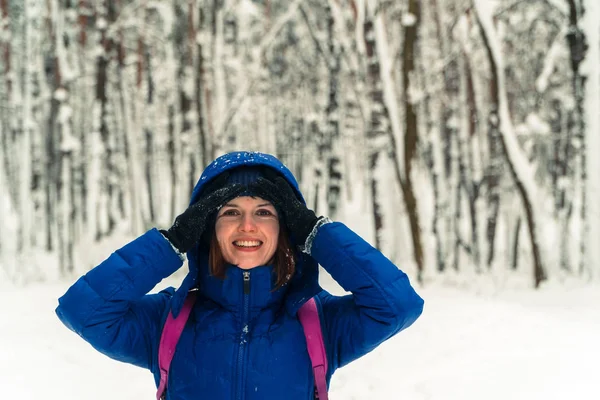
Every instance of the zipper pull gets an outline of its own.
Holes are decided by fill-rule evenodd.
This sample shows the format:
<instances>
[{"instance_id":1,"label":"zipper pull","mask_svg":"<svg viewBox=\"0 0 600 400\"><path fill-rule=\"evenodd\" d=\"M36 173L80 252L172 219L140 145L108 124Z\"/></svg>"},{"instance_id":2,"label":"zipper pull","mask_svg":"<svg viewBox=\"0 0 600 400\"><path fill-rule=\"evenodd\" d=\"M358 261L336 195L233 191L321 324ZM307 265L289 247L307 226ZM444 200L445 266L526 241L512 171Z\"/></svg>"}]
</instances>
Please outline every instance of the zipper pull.
<instances>
[{"instance_id":1,"label":"zipper pull","mask_svg":"<svg viewBox=\"0 0 600 400\"><path fill-rule=\"evenodd\" d=\"M248 271L244 271L243 273L243 277L244 283L243 281L244 290L244 294L247 295L250 293L250 272Z\"/></svg>"}]
</instances>

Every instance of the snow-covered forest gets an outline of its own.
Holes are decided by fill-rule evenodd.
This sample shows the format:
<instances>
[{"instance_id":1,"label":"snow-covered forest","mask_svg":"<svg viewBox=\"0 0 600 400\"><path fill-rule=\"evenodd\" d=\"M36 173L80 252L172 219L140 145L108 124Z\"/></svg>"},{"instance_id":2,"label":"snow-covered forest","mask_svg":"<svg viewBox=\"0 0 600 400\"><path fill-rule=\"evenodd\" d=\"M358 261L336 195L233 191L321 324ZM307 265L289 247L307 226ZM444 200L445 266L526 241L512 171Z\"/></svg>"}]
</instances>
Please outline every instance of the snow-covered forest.
<instances>
[{"instance_id":1,"label":"snow-covered forest","mask_svg":"<svg viewBox=\"0 0 600 400\"><path fill-rule=\"evenodd\" d=\"M15 283L79 276L126 241L154 226L167 227L186 206L192 187L205 166L217 156L231 150L259 150L277 155L297 176L311 208L350 224L423 285L436 280L479 279L535 288L547 282L600 280L600 110L600 6L597 0L223 0L219 1L185 0L0 0L0 280Z\"/></svg>"}]
</instances>

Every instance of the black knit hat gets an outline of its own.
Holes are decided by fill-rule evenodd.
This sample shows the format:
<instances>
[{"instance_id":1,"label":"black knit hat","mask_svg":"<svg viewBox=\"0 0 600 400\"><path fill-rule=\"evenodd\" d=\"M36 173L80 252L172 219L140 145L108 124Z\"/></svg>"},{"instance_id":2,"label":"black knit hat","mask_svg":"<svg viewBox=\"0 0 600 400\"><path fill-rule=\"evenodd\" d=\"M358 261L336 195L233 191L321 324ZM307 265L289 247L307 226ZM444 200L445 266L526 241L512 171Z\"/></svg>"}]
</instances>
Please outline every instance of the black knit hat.
<instances>
[{"instance_id":1,"label":"black knit hat","mask_svg":"<svg viewBox=\"0 0 600 400\"><path fill-rule=\"evenodd\" d=\"M243 166L231 170L229 176L227 180L227 184L233 184L238 183L246 186L256 181L261 177L265 177L262 171L262 167L250 166ZM249 195L245 192L239 195L241 196L244 195Z\"/></svg>"},{"instance_id":2,"label":"black knit hat","mask_svg":"<svg viewBox=\"0 0 600 400\"><path fill-rule=\"evenodd\" d=\"M268 171L265 174L265 167L261 166L242 166L229 171L230 174L227 180L227 184L232 184L236 183L248 186L256 181L260 178L268 178L270 172L273 174L278 174L275 172ZM239 194L238 196L257 196L257 194L253 192L251 187L247 187L246 190ZM283 214L277 205L273 204L278 214L281 223L283 218Z\"/></svg>"}]
</instances>

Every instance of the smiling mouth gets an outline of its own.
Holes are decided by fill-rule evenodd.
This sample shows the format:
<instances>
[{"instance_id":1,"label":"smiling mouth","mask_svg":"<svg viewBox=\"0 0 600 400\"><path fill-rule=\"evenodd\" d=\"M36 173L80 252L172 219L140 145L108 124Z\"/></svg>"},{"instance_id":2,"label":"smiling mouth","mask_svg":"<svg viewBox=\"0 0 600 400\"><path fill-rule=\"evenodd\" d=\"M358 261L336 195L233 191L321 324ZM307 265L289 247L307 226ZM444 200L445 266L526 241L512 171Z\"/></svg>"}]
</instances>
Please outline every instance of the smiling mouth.
<instances>
[{"instance_id":1,"label":"smiling mouth","mask_svg":"<svg viewBox=\"0 0 600 400\"><path fill-rule=\"evenodd\" d=\"M257 248L261 246L263 242L259 241L252 241L244 240L242 241L235 241L234 240L233 245L238 248L249 249Z\"/></svg>"}]
</instances>

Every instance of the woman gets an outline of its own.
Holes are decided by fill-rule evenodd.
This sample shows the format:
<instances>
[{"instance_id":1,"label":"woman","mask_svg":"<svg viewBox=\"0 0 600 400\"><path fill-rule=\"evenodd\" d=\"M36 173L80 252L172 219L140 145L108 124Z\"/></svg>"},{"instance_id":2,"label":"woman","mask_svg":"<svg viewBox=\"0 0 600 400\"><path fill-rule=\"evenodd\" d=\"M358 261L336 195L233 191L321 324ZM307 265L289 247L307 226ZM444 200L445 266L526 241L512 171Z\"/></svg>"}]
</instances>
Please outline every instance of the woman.
<instances>
[{"instance_id":1,"label":"woman","mask_svg":"<svg viewBox=\"0 0 600 400\"><path fill-rule=\"evenodd\" d=\"M314 380L305 337L296 312L313 296L318 306L328 363L327 383L336 369L360 357L414 322L422 312L423 301L412 288L406 275L378 251L344 225L316 215L307 207L291 172L274 156L252 152L234 152L218 158L206 168L193 192L189 208L179 216L168 230L151 230L115 252L106 260L77 281L58 302L57 314L64 324L109 357L152 370L157 386L160 378L156 357L162 328L170 311L176 317L189 290L197 289L197 299L177 345L168 380L166 398L171 400L206 399L312 399L314 394ZM185 253L189 262L189 272L179 289L169 288L157 294L147 295L157 284L182 266ZM318 262L350 295L333 297L318 285Z\"/></svg>"}]
</instances>

